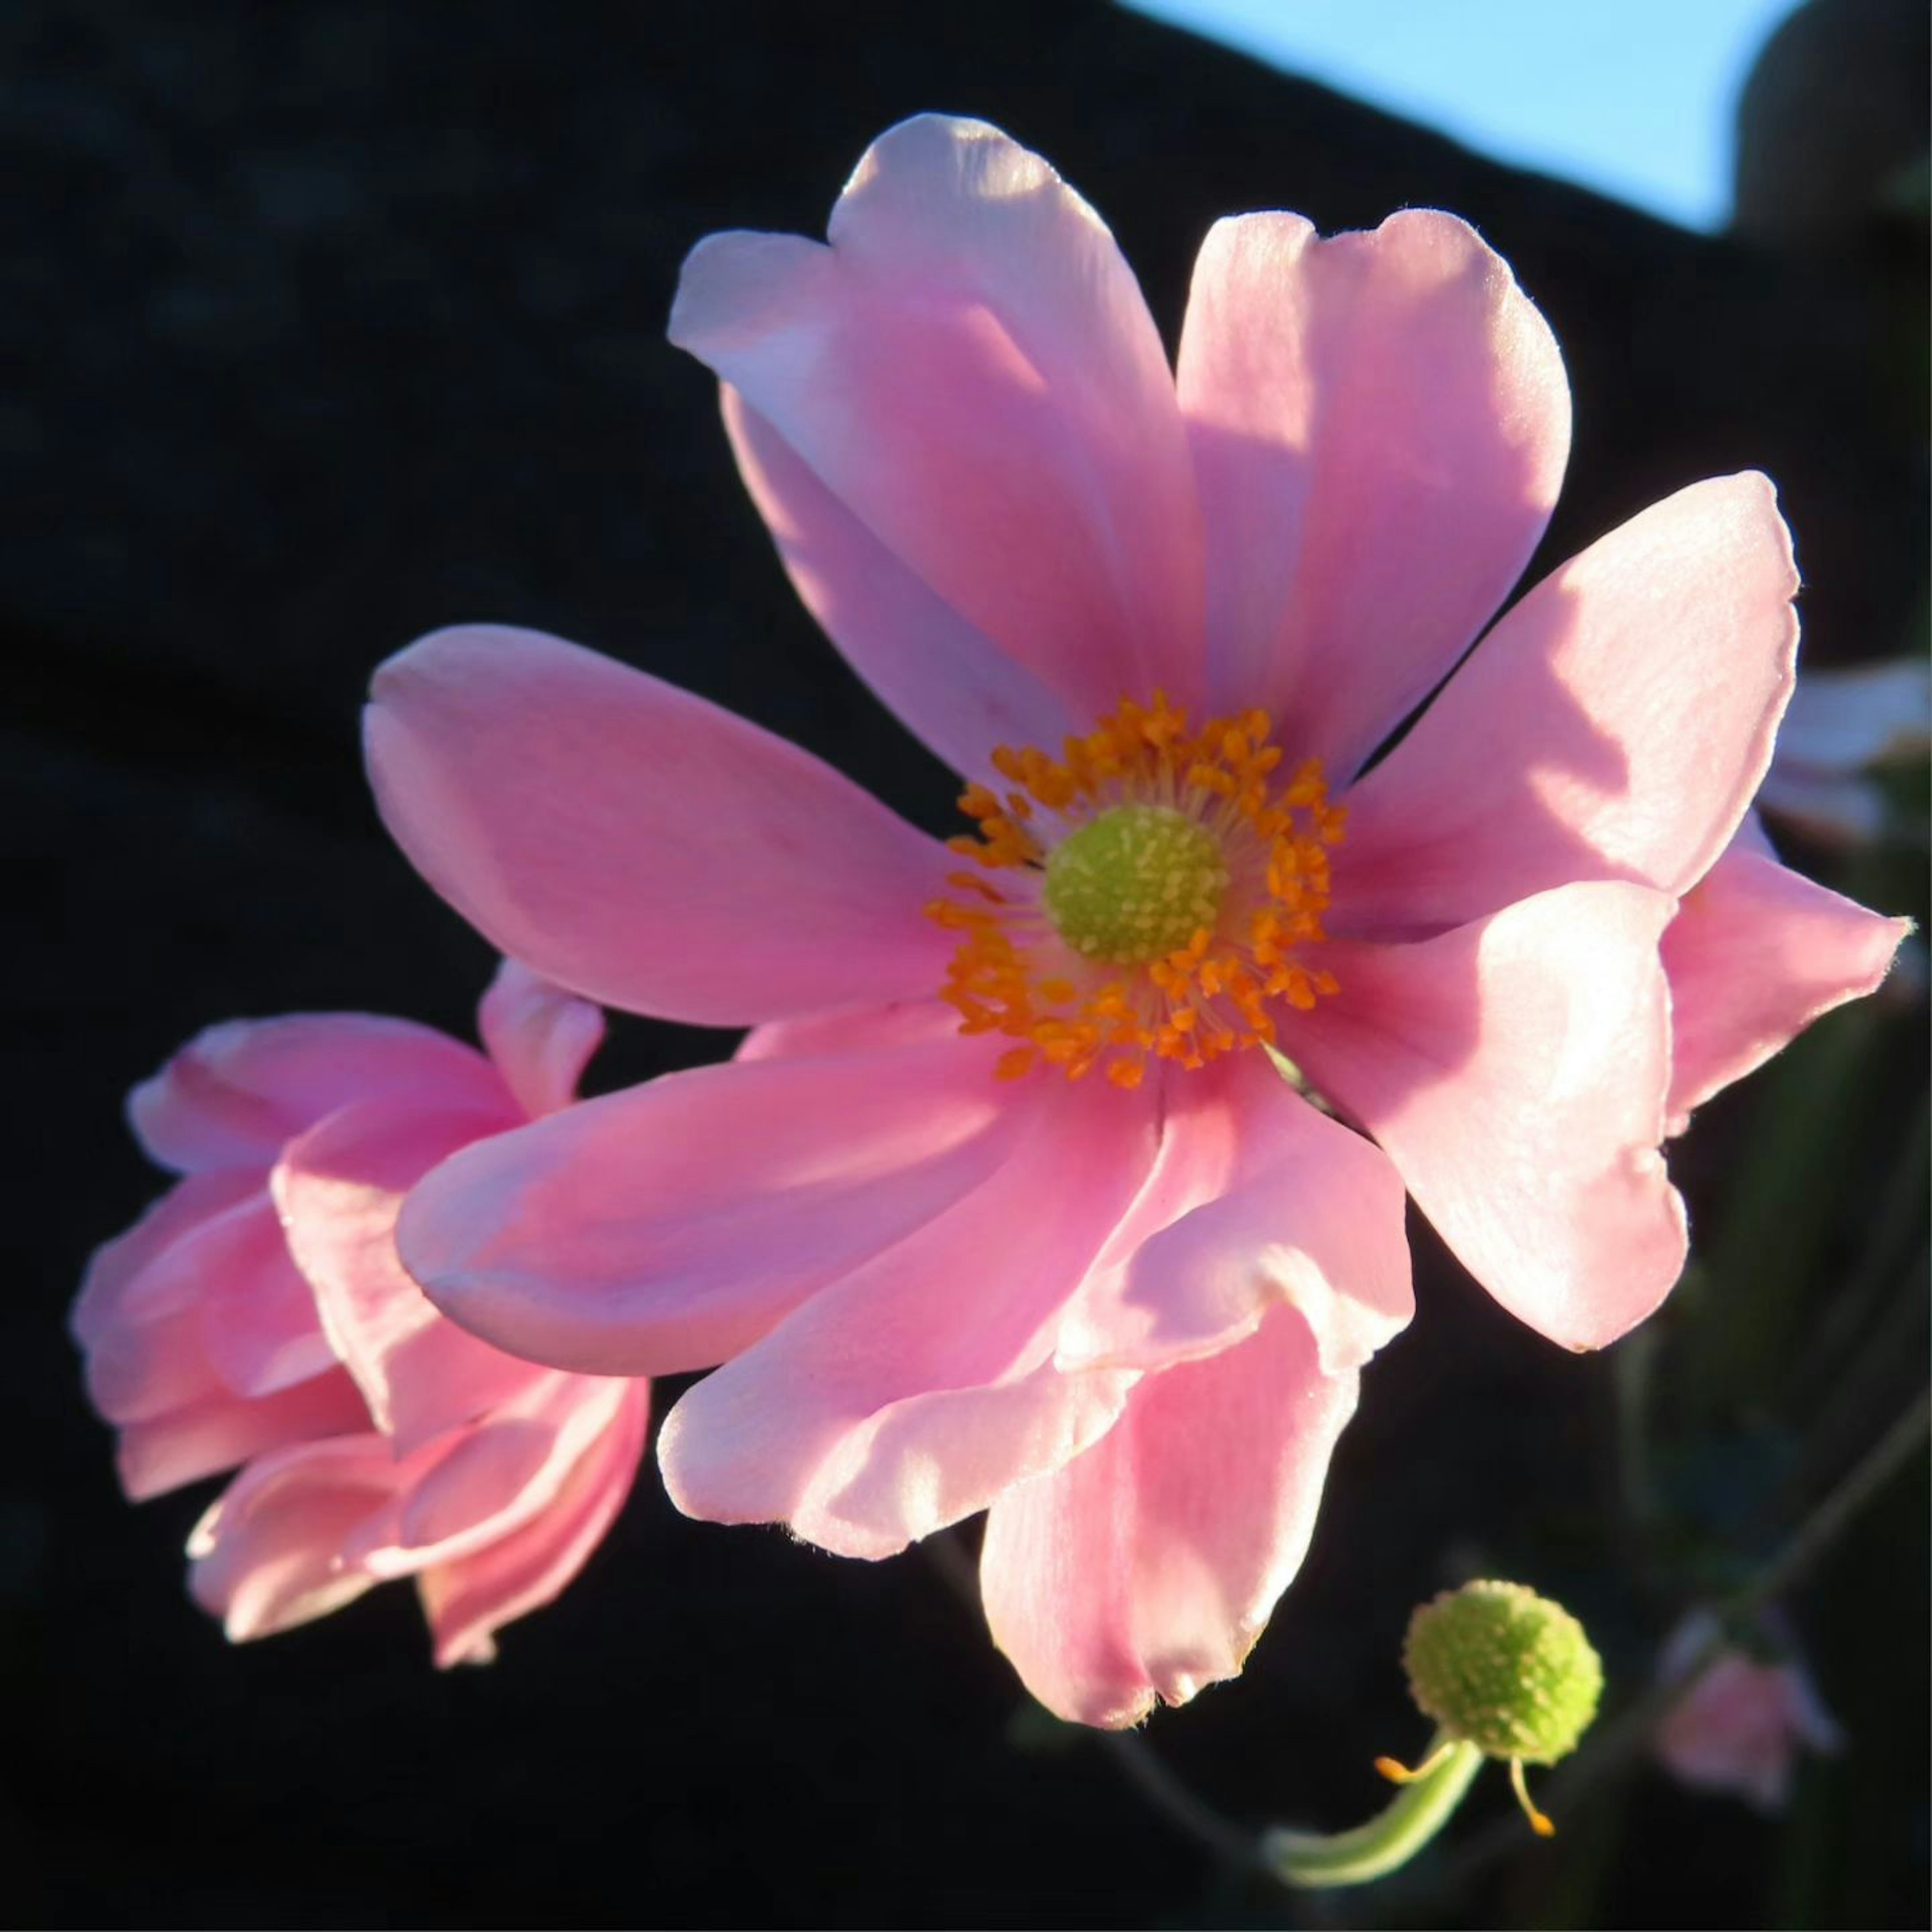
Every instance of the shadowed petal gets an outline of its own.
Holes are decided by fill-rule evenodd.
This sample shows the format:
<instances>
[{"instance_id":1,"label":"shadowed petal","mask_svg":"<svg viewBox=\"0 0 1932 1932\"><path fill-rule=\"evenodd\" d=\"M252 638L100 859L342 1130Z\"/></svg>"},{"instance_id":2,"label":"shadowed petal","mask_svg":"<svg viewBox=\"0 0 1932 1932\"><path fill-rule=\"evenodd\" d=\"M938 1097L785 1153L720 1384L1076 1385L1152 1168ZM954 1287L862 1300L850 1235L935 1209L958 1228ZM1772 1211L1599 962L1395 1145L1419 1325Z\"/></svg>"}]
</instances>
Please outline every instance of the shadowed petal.
<instances>
[{"instance_id":1,"label":"shadowed petal","mask_svg":"<svg viewBox=\"0 0 1932 1932\"><path fill-rule=\"evenodd\" d=\"M1135 1388L1120 1420L1091 1448L1063 1467L1006 1491L989 1510L981 1564L982 1590L992 1633L1035 1697L1064 1720L1118 1728L1139 1722L1158 1701L1184 1703L1206 1684L1236 1676L1306 1552L1334 1444L1355 1405L1356 1376L1324 1376L1307 1325L1292 1309L1276 1307L1248 1339L1216 1355L1151 1375Z\"/></svg>"},{"instance_id":2,"label":"shadowed petal","mask_svg":"<svg viewBox=\"0 0 1932 1932\"><path fill-rule=\"evenodd\" d=\"M1197 467L1208 541L1212 707L1268 711L1293 756L1319 755L1344 782L1449 669L1490 619L1526 565L1555 504L1569 448L1568 381L1551 332L1502 260L1460 220L1426 209L1397 213L1374 231L1320 240L1300 218L1268 212L1222 220L1210 232L1196 266L1179 361L1179 390Z\"/></svg>"},{"instance_id":3,"label":"shadowed petal","mask_svg":"<svg viewBox=\"0 0 1932 1932\"><path fill-rule=\"evenodd\" d=\"M1912 925L1908 920L1883 918L1784 867L1750 823L1686 898L1661 943L1672 999L1673 1072L1669 1102L1671 1132L1682 1131L1694 1108L1765 1061L1824 1012L1876 990Z\"/></svg>"},{"instance_id":4,"label":"shadowed petal","mask_svg":"<svg viewBox=\"0 0 1932 1932\"><path fill-rule=\"evenodd\" d=\"M1188 453L1166 356L1135 280L1103 224L1043 162L984 123L923 115L889 130L865 155L831 218L829 246L788 236L730 232L703 241L686 260L670 326L670 339L708 364L754 413L747 476L806 592L856 666L944 757L971 771L986 753L982 728L1031 716L1036 684L1084 724L1130 692L1164 685L1178 702L1196 702L1200 681L1201 539ZM936 630L882 621L888 611L928 612L946 611Z\"/></svg>"},{"instance_id":5,"label":"shadowed petal","mask_svg":"<svg viewBox=\"0 0 1932 1932\"><path fill-rule=\"evenodd\" d=\"M1683 1210L1659 1154L1671 1068L1669 997L1657 946L1676 902L1641 886L1604 884L1566 886L1418 945L1384 946L1334 943L1322 950L1342 989L1286 1034L1283 1047L1321 1091L1374 1136L1438 1232L1474 1277L1510 1312L1551 1339L1578 1350L1604 1346L1653 1312L1682 1273L1686 1239Z\"/></svg>"},{"instance_id":6,"label":"shadowed petal","mask_svg":"<svg viewBox=\"0 0 1932 1932\"><path fill-rule=\"evenodd\" d=\"M1695 484L1631 519L1544 581L1496 626L1400 745L1348 794L1348 837L1336 856L1330 930L1354 937L1408 937L1481 917L1532 894L1580 879L1627 879L1679 893L1704 875L1733 834L1767 767L1779 718L1792 687L1798 626L1790 600L1798 586L1789 537L1766 478L1750 474Z\"/></svg>"}]
</instances>

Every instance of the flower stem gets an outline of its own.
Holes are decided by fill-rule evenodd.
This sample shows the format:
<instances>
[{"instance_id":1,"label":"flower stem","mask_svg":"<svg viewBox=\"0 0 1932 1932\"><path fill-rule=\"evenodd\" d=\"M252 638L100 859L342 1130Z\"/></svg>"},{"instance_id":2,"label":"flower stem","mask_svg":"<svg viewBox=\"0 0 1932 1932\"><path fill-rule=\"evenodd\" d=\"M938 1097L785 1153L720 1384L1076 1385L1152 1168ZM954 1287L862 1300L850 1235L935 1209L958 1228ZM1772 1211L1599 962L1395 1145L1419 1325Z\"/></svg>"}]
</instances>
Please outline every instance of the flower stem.
<instances>
[{"instance_id":1,"label":"flower stem","mask_svg":"<svg viewBox=\"0 0 1932 1932\"><path fill-rule=\"evenodd\" d=\"M1484 1760L1474 1745L1437 1733L1424 1761L1436 1760L1426 1773L1405 1786L1380 1814L1362 1825L1334 1834L1316 1834L1276 1828L1264 1833L1261 1849L1263 1864L1282 1883L1303 1889L1364 1884L1396 1870L1415 1856L1447 1824Z\"/></svg>"}]
</instances>

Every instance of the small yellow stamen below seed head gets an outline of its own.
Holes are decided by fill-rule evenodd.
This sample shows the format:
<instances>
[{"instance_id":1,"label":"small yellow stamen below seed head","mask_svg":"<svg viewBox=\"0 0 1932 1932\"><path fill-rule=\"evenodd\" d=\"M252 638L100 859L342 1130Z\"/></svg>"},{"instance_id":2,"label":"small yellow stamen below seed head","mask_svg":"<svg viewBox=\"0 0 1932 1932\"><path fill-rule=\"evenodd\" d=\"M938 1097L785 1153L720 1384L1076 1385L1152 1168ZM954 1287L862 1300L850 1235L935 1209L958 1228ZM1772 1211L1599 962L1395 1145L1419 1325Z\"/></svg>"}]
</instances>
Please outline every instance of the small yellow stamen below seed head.
<instances>
[{"instance_id":1,"label":"small yellow stamen below seed head","mask_svg":"<svg viewBox=\"0 0 1932 1932\"><path fill-rule=\"evenodd\" d=\"M1171 806L1127 802L1103 812L1055 845L1046 863L1043 897L1046 909L1061 937L1074 951L1089 958L1123 964L1145 964L1184 947L1216 920L1229 877L1219 840L1198 820Z\"/></svg>"}]
</instances>

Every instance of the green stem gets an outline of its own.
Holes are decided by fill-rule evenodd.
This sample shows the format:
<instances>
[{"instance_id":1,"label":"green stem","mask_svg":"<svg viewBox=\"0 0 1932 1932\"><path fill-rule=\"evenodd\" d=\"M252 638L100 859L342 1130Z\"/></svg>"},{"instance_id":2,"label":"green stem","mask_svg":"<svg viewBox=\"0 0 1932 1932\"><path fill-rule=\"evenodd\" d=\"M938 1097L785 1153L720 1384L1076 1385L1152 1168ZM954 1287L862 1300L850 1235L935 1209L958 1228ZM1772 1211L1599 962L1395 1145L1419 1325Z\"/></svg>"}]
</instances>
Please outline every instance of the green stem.
<instances>
[{"instance_id":1,"label":"green stem","mask_svg":"<svg viewBox=\"0 0 1932 1932\"><path fill-rule=\"evenodd\" d=\"M1484 1760L1474 1745L1438 1733L1429 1746L1429 1756L1442 1750L1442 1760L1424 1776L1404 1786L1381 1814L1360 1826L1328 1835L1275 1828L1264 1834L1261 1850L1262 1862L1282 1883L1298 1888L1316 1888L1364 1884L1395 1870L1410 1860L1438 1832L1456 1810Z\"/></svg>"}]
</instances>

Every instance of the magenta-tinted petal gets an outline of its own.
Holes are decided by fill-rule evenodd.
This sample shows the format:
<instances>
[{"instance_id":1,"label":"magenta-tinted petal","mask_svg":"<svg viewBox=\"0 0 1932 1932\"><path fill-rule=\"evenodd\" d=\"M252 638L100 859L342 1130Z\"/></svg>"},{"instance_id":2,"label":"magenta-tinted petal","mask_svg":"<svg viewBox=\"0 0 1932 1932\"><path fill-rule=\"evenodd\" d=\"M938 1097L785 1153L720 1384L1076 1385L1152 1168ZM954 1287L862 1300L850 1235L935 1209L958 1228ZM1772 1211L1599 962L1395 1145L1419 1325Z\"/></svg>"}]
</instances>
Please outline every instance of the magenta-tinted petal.
<instances>
[{"instance_id":1,"label":"magenta-tinted petal","mask_svg":"<svg viewBox=\"0 0 1932 1932\"><path fill-rule=\"evenodd\" d=\"M723 1522L784 1520L805 1538L842 1554L879 1558L986 1504L1006 1486L1067 1460L1108 1426L1135 1378L1132 1372L1100 1370L1064 1376L1051 1364L1063 1308L1143 1180L1153 1157L1154 1113L1146 1097L1056 1082L1036 1086L1024 1136L977 1190L807 1301L769 1335L698 1384L672 1410L659 1438L659 1458L669 1494L686 1513Z\"/></svg>"},{"instance_id":2,"label":"magenta-tinted petal","mask_svg":"<svg viewBox=\"0 0 1932 1932\"><path fill-rule=\"evenodd\" d=\"M1262 1052L1249 1052L1197 1073L1171 1072L1166 1085L1159 1154L1147 1184L1084 1282L1062 1328L1056 1360L1063 1369L1102 1366L1154 1369L1218 1352L1258 1328L1270 1308L1285 1302L1298 1309L1316 1337L1327 1373L1356 1368L1405 1326L1413 1315L1402 1178L1376 1145L1307 1105Z\"/></svg>"},{"instance_id":3,"label":"magenta-tinted petal","mask_svg":"<svg viewBox=\"0 0 1932 1932\"><path fill-rule=\"evenodd\" d=\"M1323 1375L1313 1337L1295 1310L1276 1306L1250 1337L1218 1354L1150 1376L1136 1388L1119 1421L1096 1445L1064 1466L1006 1491L989 1510L980 1569L991 1631L1036 1699L1066 1720L1115 1728L1139 1722L1158 1702L1184 1703L1207 1684L1236 1676L1306 1551L1333 1446L1354 1408L1356 1376Z\"/></svg>"},{"instance_id":4,"label":"magenta-tinted petal","mask_svg":"<svg viewBox=\"0 0 1932 1932\"><path fill-rule=\"evenodd\" d=\"M1210 700L1216 710L1265 709L1294 755L1320 755L1343 781L1442 678L1493 615L1529 560L1557 496L1570 440L1568 386L1554 338L1501 259L1462 220L1432 210L1395 214L1376 230L1320 240L1299 217L1262 213L1221 220L1210 232L1197 263L1179 360L1179 388L1197 469L1208 550Z\"/></svg>"},{"instance_id":5,"label":"magenta-tinted petal","mask_svg":"<svg viewBox=\"0 0 1932 1932\"><path fill-rule=\"evenodd\" d=\"M418 1576L418 1590L433 1634L438 1666L488 1660L494 1655L494 1632L551 1600L575 1577L608 1530L627 1497L644 1451L648 1418L648 1384L627 1383L624 1398L608 1426L597 1434L544 1510L521 1526L465 1556L434 1564Z\"/></svg>"},{"instance_id":6,"label":"magenta-tinted petal","mask_svg":"<svg viewBox=\"0 0 1932 1932\"><path fill-rule=\"evenodd\" d=\"M265 1397L244 1400L222 1388L184 1407L124 1426L120 1432L116 1467L130 1501L142 1501L234 1467L266 1451L368 1430L370 1419L358 1390L346 1372L335 1370Z\"/></svg>"},{"instance_id":7,"label":"magenta-tinted petal","mask_svg":"<svg viewBox=\"0 0 1932 1932\"><path fill-rule=\"evenodd\" d=\"M395 1249L395 1224L406 1193L424 1174L454 1150L515 1122L506 1104L486 1113L403 1108L381 1100L344 1108L291 1144L272 1178L275 1199L286 1226L288 1246L312 1286L321 1322L341 1360L356 1378L378 1426L392 1436L400 1455L445 1430L474 1421L542 1377L544 1372L476 1340L441 1315L404 1269Z\"/></svg>"},{"instance_id":8,"label":"magenta-tinted petal","mask_svg":"<svg viewBox=\"0 0 1932 1932\"><path fill-rule=\"evenodd\" d=\"M201 1271L197 1309L202 1347L212 1368L236 1394L250 1398L266 1396L332 1369L337 1359L322 1326L314 1293L292 1259L273 1201L262 1191L206 1226L190 1246ZM178 1244L168 1259L178 1266L190 1247Z\"/></svg>"},{"instance_id":9,"label":"magenta-tinted petal","mask_svg":"<svg viewBox=\"0 0 1932 1932\"><path fill-rule=\"evenodd\" d=\"M1352 936L1402 938L1471 921L1538 892L1580 880L1626 879L1677 893L1705 874L1735 831L1769 762L1774 733L1792 684L1798 626L1790 601L1798 584L1789 538L1768 482L1750 474L1696 484L1643 512L1545 580L1496 626L1397 748L1349 793L1347 838L1336 854L1330 930Z\"/></svg>"},{"instance_id":10,"label":"magenta-tinted petal","mask_svg":"<svg viewBox=\"0 0 1932 1932\"><path fill-rule=\"evenodd\" d=\"M381 1577L415 1574L430 1564L465 1557L535 1520L553 1504L578 1462L626 1407L632 1384L626 1380L550 1373L479 1422L407 1459L390 1505L364 1525L346 1547L350 1559Z\"/></svg>"},{"instance_id":11,"label":"magenta-tinted petal","mask_svg":"<svg viewBox=\"0 0 1932 1932\"><path fill-rule=\"evenodd\" d=\"M89 1400L104 1420L123 1426L165 1415L171 1412L230 1394L207 1358L198 1310L190 1309L170 1312L144 1322L119 1323L103 1334L87 1353L85 1381Z\"/></svg>"},{"instance_id":12,"label":"magenta-tinted petal","mask_svg":"<svg viewBox=\"0 0 1932 1932\"><path fill-rule=\"evenodd\" d=\"M1595 884L1566 886L1426 942L1401 946L1335 943L1322 950L1342 989L1285 1034L1283 1048L1322 1092L1372 1133L1400 1172L1418 1204L1472 1274L1510 1312L1550 1338L1577 1350L1604 1346L1652 1312L1682 1273L1686 1240L1683 1210L1659 1154L1671 1069L1670 1002L1658 944L1676 902L1640 886Z\"/></svg>"},{"instance_id":13,"label":"magenta-tinted petal","mask_svg":"<svg viewBox=\"0 0 1932 1932\"><path fill-rule=\"evenodd\" d=\"M604 1036L604 1018L598 1008L551 984L513 959L503 962L479 1006L479 1035L520 1108L532 1118L556 1111L572 1101L585 1067Z\"/></svg>"},{"instance_id":14,"label":"magenta-tinted petal","mask_svg":"<svg viewBox=\"0 0 1932 1932\"><path fill-rule=\"evenodd\" d=\"M310 1443L258 1459L236 1480L198 1525L189 1543L190 1592L201 1606L220 1619L230 1640L239 1642L272 1634L327 1614L362 1594L376 1580L344 1562L342 1548L361 1522L384 1502L395 1479L395 1466L382 1437L364 1435Z\"/></svg>"},{"instance_id":15,"label":"magenta-tinted petal","mask_svg":"<svg viewBox=\"0 0 1932 1932\"><path fill-rule=\"evenodd\" d=\"M503 952L560 985L604 1004L700 1024L738 1025L826 1007L929 994L942 977L950 942L924 914L950 856L827 766L742 719L613 661L536 633L478 626L423 638L378 670L364 728L368 766L386 824L425 879Z\"/></svg>"},{"instance_id":16,"label":"magenta-tinted petal","mask_svg":"<svg viewBox=\"0 0 1932 1932\"><path fill-rule=\"evenodd\" d=\"M1010 699L1036 681L1082 722L1158 684L1183 704L1197 700L1200 680L1202 549L1189 455L1166 356L1133 277L1098 216L1040 160L985 124L924 115L889 130L865 155L831 218L829 247L790 236L729 232L702 242L686 262L669 333L734 388L797 464L900 567L889 580L871 567L875 553L822 515L822 500L771 485L769 445L753 452L754 494L806 527L792 542L847 575L817 603L860 617L833 634L887 699L908 698L910 722L953 761L973 770L986 748L971 741L989 693ZM884 600L952 613L938 632L892 632L881 620ZM947 642L970 649L975 633L1016 669L948 663Z\"/></svg>"},{"instance_id":17,"label":"magenta-tinted petal","mask_svg":"<svg viewBox=\"0 0 1932 1932\"><path fill-rule=\"evenodd\" d=\"M946 1038L919 1047L706 1067L589 1102L463 1152L428 1175L407 1201L398 1234L404 1264L446 1313L494 1345L530 1359L596 1374L648 1375L711 1365L756 1340L802 1300L946 1210L1004 1158L1018 1109L1012 1088L993 1079L986 1044Z\"/></svg>"},{"instance_id":18,"label":"magenta-tinted petal","mask_svg":"<svg viewBox=\"0 0 1932 1932\"><path fill-rule=\"evenodd\" d=\"M413 1090L453 1096L494 1086L494 1077L480 1054L431 1029L391 1018L345 1013L298 1015L259 1022L234 1021L206 1029L131 1095L128 1106L135 1131L152 1158L164 1166L189 1171L241 1165L267 1168L286 1141L349 1100Z\"/></svg>"},{"instance_id":19,"label":"magenta-tinted petal","mask_svg":"<svg viewBox=\"0 0 1932 1932\"><path fill-rule=\"evenodd\" d=\"M1671 1132L1682 1131L1692 1109L1770 1058L1820 1015L1877 988L1911 922L1882 917L1786 868L1753 838L1740 837L1683 900L1681 911L1663 936L1662 953L1672 1000L1673 1071L1669 1101Z\"/></svg>"},{"instance_id":20,"label":"magenta-tinted petal","mask_svg":"<svg viewBox=\"0 0 1932 1932\"><path fill-rule=\"evenodd\" d=\"M194 1235L203 1225L262 1188L262 1174L242 1169L224 1169L186 1176L148 1208L132 1228L98 1247L90 1258L82 1286L70 1312L69 1330L74 1340L83 1348L92 1348L108 1330L126 1319L139 1319L142 1305L156 1298L143 1285L149 1271L176 1244ZM184 1286L192 1290L191 1275Z\"/></svg>"}]
</instances>

